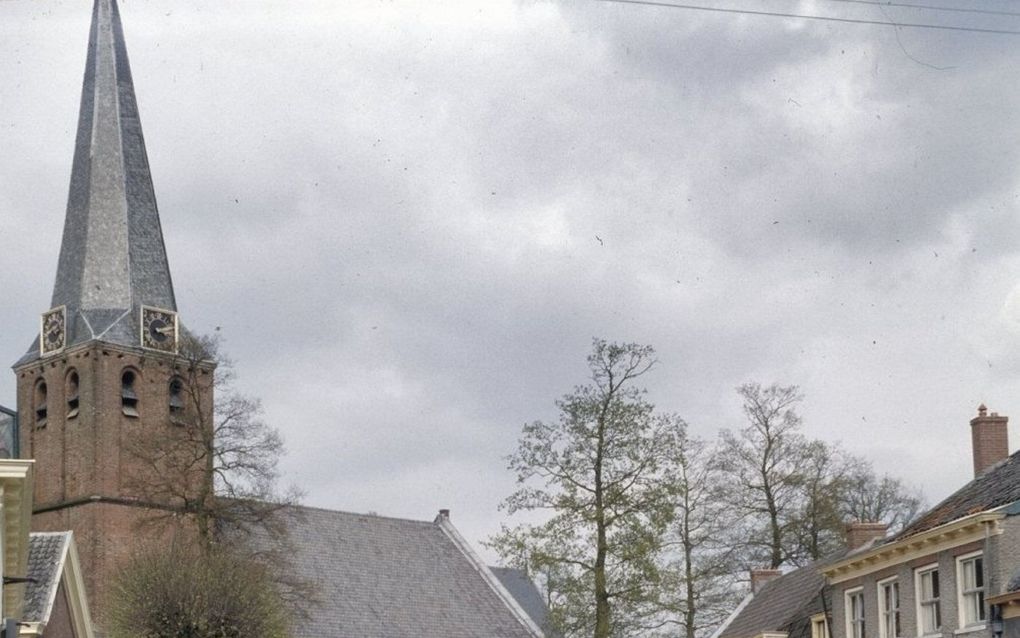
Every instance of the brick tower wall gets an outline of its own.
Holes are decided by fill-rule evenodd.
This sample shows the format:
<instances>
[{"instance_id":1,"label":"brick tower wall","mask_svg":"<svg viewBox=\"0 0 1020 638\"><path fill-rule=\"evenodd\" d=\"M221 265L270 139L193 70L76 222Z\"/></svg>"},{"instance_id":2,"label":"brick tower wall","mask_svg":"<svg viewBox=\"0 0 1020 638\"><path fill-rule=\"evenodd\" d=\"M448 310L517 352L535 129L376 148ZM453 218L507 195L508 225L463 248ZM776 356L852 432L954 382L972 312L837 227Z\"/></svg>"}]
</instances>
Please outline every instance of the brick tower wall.
<instances>
[{"instance_id":1,"label":"brick tower wall","mask_svg":"<svg viewBox=\"0 0 1020 638\"><path fill-rule=\"evenodd\" d=\"M185 542L194 537L194 529L181 517L162 507L149 507L155 503L138 486L137 477L147 476L146 466L130 452L133 445L179 434L181 426L172 422L169 401L170 380L177 374L187 377L180 360L163 354L149 354L93 342L18 369L18 407L22 457L36 459L32 531L74 530L91 607L98 623L104 623L109 587L126 559L154 543ZM138 417L125 415L122 403L122 375L126 369L134 372ZM206 420L212 418L212 370L201 370L199 381ZM46 381L46 423L40 423L36 412L39 379ZM73 370L78 376L78 413L72 417L68 379Z\"/></svg>"}]
</instances>

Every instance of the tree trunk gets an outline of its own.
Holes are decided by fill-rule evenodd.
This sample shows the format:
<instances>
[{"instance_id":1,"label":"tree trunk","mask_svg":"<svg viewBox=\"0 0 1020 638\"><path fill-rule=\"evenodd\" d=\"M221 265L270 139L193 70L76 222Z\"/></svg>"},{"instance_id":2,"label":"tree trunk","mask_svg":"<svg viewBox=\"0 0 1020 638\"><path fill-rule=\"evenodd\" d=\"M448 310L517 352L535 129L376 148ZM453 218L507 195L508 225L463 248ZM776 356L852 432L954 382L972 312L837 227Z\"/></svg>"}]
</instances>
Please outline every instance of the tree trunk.
<instances>
[{"instance_id":1,"label":"tree trunk","mask_svg":"<svg viewBox=\"0 0 1020 638\"><path fill-rule=\"evenodd\" d=\"M688 499L685 493L685 509L683 525L683 547L685 566L685 580L686 598L683 612L685 629L685 638L696 638L696 629L695 625L697 608L696 600L697 590L694 582L693 559L694 547L690 540L689 518L690 514Z\"/></svg>"},{"instance_id":2,"label":"tree trunk","mask_svg":"<svg viewBox=\"0 0 1020 638\"><path fill-rule=\"evenodd\" d=\"M594 566L594 579L596 606L596 614L593 638L610 638L610 607L607 586L606 563L608 548L602 474L604 453L606 421L605 417L609 402L607 397L598 420L598 435L596 457L594 467L596 542L596 558Z\"/></svg>"}]
</instances>

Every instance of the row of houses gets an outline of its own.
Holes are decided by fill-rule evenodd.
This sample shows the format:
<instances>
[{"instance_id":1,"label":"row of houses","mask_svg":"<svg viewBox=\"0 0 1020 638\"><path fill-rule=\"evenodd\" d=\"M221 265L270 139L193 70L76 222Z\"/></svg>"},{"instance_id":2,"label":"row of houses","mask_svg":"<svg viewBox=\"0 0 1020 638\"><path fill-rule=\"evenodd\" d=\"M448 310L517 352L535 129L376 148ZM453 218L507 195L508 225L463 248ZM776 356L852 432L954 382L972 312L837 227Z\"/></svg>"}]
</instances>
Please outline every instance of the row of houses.
<instances>
[{"instance_id":1,"label":"row of houses","mask_svg":"<svg viewBox=\"0 0 1020 638\"><path fill-rule=\"evenodd\" d=\"M970 423L975 478L897 533L888 535L885 525L872 522L855 522L848 524L846 549L836 555L792 571L752 570L751 591L711 638L1020 638L1020 452L1009 455L1008 418L989 411L982 405Z\"/></svg>"}]
</instances>

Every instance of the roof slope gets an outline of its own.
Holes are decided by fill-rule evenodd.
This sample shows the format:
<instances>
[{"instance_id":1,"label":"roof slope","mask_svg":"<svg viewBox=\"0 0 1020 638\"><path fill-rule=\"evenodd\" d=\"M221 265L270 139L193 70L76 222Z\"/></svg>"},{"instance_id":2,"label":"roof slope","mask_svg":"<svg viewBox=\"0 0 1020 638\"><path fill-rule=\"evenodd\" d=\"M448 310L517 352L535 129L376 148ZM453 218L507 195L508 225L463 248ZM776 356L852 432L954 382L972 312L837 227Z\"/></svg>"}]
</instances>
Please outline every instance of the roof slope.
<instances>
[{"instance_id":1,"label":"roof slope","mask_svg":"<svg viewBox=\"0 0 1020 638\"><path fill-rule=\"evenodd\" d=\"M130 346L138 345L136 309L143 304L176 311L174 295L118 7L116 0L95 0L83 85L76 142L62 243L51 306L67 306L67 346L93 339ZM19 364L38 356L38 345L33 347Z\"/></svg>"},{"instance_id":2,"label":"roof slope","mask_svg":"<svg viewBox=\"0 0 1020 638\"><path fill-rule=\"evenodd\" d=\"M490 572L462 547L462 539L450 535L443 522L416 521L309 508L295 508L288 524L289 534L287 552L291 564L283 566L292 576L313 586L318 600L309 611L309 620L300 624L298 634L311 638L534 638L535 634L519 618L525 616ZM255 546L271 542L265 537L254 537Z\"/></svg>"},{"instance_id":3,"label":"roof slope","mask_svg":"<svg viewBox=\"0 0 1020 638\"><path fill-rule=\"evenodd\" d=\"M549 626L549 611L545 601L538 589L524 570L512 568L490 566L489 569L537 626L548 632Z\"/></svg>"},{"instance_id":4,"label":"roof slope","mask_svg":"<svg viewBox=\"0 0 1020 638\"><path fill-rule=\"evenodd\" d=\"M49 612L60 581L66 548L71 538L71 532L51 532L49 533L32 533L29 538L29 553L27 575L30 580L26 586L24 607L22 620L26 622L44 622L48 620Z\"/></svg>"},{"instance_id":5,"label":"roof slope","mask_svg":"<svg viewBox=\"0 0 1020 638\"><path fill-rule=\"evenodd\" d=\"M820 600L820 596L825 580L816 563L795 570L764 584L759 591L748 601L746 605L720 634L717 638L750 638L763 632L788 631L790 626L812 610L815 601Z\"/></svg>"},{"instance_id":6,"label":"roof slope","mask_svg":"<svg viewBox=\"0 0 1020 638\"><path fill-rule=\"evenodd\" d=\"M1020 500L1020 452L1016 452L999 463L992 466L934 507L898 534L897 539L904 538L945 524L962 517L998 507Z\"/></svg>"}]
</instances>

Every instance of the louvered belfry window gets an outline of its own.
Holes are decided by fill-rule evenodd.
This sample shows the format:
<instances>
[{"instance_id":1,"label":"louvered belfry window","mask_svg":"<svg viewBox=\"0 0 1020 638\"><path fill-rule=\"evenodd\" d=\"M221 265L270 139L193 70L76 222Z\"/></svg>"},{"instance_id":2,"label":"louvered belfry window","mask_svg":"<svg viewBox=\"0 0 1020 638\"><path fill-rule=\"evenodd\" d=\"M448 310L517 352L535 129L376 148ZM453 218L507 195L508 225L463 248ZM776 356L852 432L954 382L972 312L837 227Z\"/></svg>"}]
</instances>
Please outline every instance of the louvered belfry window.
<instances>
[{"instance_id":1,"label":"louvered belfry window","mask_svg":"<svg viewBox=\"0 0 1020 638\"><path fill-rule=\"evenodd\" d=\"M139 416L138 405L139 402L135 387L137 376L132 370L126 370L122 375L122 412L127 416L136 418Z\"/></svg>"},{"instance_id":2,"label":"louvered belfry window","mask_svg":"<svg viewBox=\"0 0 1020 638\"><path fill-rule=\"evenodd\" d=\"M35 422L36 427L45 427L48 415L48 407L47 386L45 381L40 380L36 385L34 394Z\"/></svg>"},{"instance_id":3,"label":"louvered belfry window","mask_svg":"<svg viewBox=\"0 0 1020 638\"><path fill-rule=\"evenodd\" d=\"M169 409L172 417L179 417L184 411L185 404L184 397L184 383L179 377L175 377L170 381L169 388Z\"/></svg>"},{"instance_id":4,"label":"louvered belfry window","mask_svg":"<svg viewBox=\"0 0 1020 638\"><path fill-rule=\"evenodd\" d=\"M80 403L79 394L79 377L77 372L72 370L67 376L65 392L67 407L67 418L70 419L77 417L79 413L79 407Z\"/></svg>"}]
</instances>

